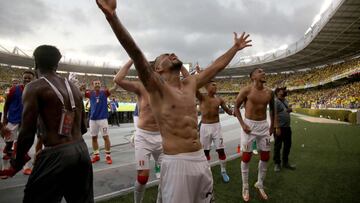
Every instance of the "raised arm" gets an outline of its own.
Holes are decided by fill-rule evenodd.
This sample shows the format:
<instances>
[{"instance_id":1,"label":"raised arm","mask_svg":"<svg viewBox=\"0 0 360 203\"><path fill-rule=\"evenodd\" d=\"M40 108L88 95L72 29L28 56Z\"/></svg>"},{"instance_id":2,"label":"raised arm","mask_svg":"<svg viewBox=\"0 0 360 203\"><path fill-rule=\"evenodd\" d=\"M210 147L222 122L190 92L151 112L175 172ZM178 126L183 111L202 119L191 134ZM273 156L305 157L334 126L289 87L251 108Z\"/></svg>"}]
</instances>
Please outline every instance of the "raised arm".
<instances>
[{"instance_id":1,"label":"raised arm","mask_svg":"<svg viewBox=\"0 0 360 203\"><path fill-rule=\"evenodd\" d=\"M251 40L247 40L249 36L249 34L245 35L243 32L239 39L236 33L234 31L234 45L226 52L221 56L214 61L211 65L199 74L197 76L197 88L199 88L203 86L210 80L214 77L228 65L231 61L237 52L247 47L252 46L251 43L250 45Z\"/></svg>"},{"instance_id":2,"label":"raised arm","mask_svg":"<svg viewBox=\"0 0 360 203\"><path fill-rule=\"evenodd\" d=\"M129 70L133 63L134 62L130 59L119 71L116 75L114 79L114 82L124 89L130 92L135 92L133 93L139 94L140 90L140 85L142 85L138 82L126 80L125 78L128 73Z\"/></svg>"},{"instance_id":3,"label":"raised arm","mask_svg":"<svg viewBox=\"0 0 360 203\"><path fill-rule=\"evenodd\" d=\"M250 133L251 130L250 130L249 126L248 126L245 124L241 115L240 108L241 106L245 101L247 97L247 95L250 89L248 88L250 87L246 87L242 89L241 89L236 99L235 103L234 112L234 116L236 116L239 122L243 129L246 133Z\"/></svg>"},{"instance_id":4,"label":"raised arm","mask_svg":"<svg viewBox=\"0 0 360 203\"><path fill-rule=\"evenodd\" d=\"M200 68L199 64L197 63L195 67L196 72L199 73L202 71Z\"/></svg>"},{"instance_id":5,"label":"raised arm","mask_svg":"<svg viewBox=\"0 0 360 203\"><path fill-rule=\"evenodd\" d=\"M99 7L105 15L107 20L120 43L133 61L136 69L137 69L140 80L141 80L148 92L156 91L159 83L159 78L156 76L149 63L142 52L133 39L130 34L127 30L122 24L118 18L116 14L116 0L96 0L96 2Z\"/></svg>"},{"instance_id":6,"label":"raised arm","mask_svg":"<svg viewBox=\"0 0 360 203\"><path fill-rule=\"evenodd\" d=\"M201 103L204 97L200 91L199 90L198 88L196 91L196 97L199 101ZM198 62L195 67L196 72L198 75L201 71L200 66L199 67Z\"/></svg>"},{"instance_id":7,"label":"raised arm","mask_svg":"<svg viewBox=\"0 0 360 203\"><path fill-rule=\"evenodd\" d=\"M221 103L220 104L221 108L229 115L233 115L233 114L232 110L227 107L229 106L227 106L225 101L221 98L220 99Z\"/></svg>"}]
</instances>

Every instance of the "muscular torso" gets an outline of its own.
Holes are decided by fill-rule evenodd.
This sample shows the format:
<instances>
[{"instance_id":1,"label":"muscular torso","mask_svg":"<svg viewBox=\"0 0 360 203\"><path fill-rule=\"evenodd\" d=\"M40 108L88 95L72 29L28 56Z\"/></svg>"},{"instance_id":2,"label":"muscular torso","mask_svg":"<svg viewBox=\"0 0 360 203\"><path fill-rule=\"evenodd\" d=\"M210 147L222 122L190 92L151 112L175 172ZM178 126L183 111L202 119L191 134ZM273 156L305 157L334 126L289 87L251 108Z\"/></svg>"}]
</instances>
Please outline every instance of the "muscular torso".
<instances>
[{"instance_id":1,"label":"muscular torso","mask_svg":"<svg viewBox=\"0 0 360 203\"><path fill-rule=\"evenodd\" d=\"M139 110L139 114L138 127L141 129L154 132L159 131L159 128L154 116L152 110L150 106L149 95L144 87L141 85L140 93L138 96Z\"/></svg>"},{"instance_id":2,"label":"muscular torso","mask_svg":"<svg viewBox=\"0 0 360 203\"><path fill-rule=\"evenodd\" d=\"M201 118L202 123L209 124L215 123L219 122L219 107L221 104L221 99L217 97L211 97L207 95L203 95L201 98L200 102L200 106Z\"/></svg>"},{"instance_id":3,"label":"muscular torso","mask_svg":"<svg viewBox=\"0 0 360 203\"><path fill-rule=\"evenodd\" d=\"M247 94L246 98L244 102L245 108L245 117L249 119L258 121L265 120L267 113L266 115L267 106L269 103L272 97L272 92L270 88L265 87L261 90L256 89L255 87L249 86L248 87Z\"/></svg>"},{"instance_id":4,"label":"muscular torso","mask_svg":"<svg viewBox=\"0 0 360 203\"><path fill-rule=\"evenodd\" d=\"M164 83L160 92L155 92L150 95L150 101L154 115L159 125L161 134L163 139L163 147L164 153L172 155L180 153L192 152L200 150L201 146L197 130L197 117L195 93L196 91L196 82L194 78L187 78L181 82L181 88L176 88Z\"/></svg>"},{"instance_id":5,"label":"muscular torso","mask_svg":"<svg viewBox=\"0 0 360 203\"><path fill-rule=\"evenodd\" d=\"M59 135L58 132L60 121L62 113L62 104L56 95L54 91L48 84L45 80L41 79L35 81L36 91L38 95L37 97L39 102L39 114L42 121L41 123L43 131L42 137L41 137L45 146L53 146L81 139L82 137L81 127L84 120L82 96L78 89L70 83L71 87L74 97L76 107L74 121L72 129L71 136L67 137ZM58 89L64 98L64 102L67 110L71 110L70 100L65 86L64 79L57 77L48 78L50 82L54 84Z\"/></svg>"}]
</instances>

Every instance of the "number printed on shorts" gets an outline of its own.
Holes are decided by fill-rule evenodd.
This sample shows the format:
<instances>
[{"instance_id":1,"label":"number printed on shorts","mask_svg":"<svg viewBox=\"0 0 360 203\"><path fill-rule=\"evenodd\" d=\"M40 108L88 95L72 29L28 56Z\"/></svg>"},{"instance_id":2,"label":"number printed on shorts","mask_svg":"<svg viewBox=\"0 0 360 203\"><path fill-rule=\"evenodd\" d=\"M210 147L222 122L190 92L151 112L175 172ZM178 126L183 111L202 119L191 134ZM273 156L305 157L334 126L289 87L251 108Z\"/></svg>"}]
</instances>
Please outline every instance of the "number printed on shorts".
<instances>
[{"instance_id":1,"label":"number printed on shorts","mask_svg":"<svg viewBox=\"0 0 360 203\"><path fill-rule=\"evenodd\" d=\"M145 165L145 161L143 160L139 160L139 166L144 166Z\"/></svg>"},{"instance_id":2,"label":"number printed on shorts","mask_svg":"<svg viewBox=\"0 0 360 203\"><path fill-rule=\"evenodd\" d=\"M246 151L249 150L249 146L247 145L243 145L243 149Z\"/></svg>"},{"instance_id":3,"label":"number printed on shorts","mask_svg":"<svg viewBox=\"0 0 360 203\"><path fill-rule=\"evenodd\" d=\"M103 133L106 134L107 134L107 127L104 127L103 129Z\"/></svg>"}]
</instances>

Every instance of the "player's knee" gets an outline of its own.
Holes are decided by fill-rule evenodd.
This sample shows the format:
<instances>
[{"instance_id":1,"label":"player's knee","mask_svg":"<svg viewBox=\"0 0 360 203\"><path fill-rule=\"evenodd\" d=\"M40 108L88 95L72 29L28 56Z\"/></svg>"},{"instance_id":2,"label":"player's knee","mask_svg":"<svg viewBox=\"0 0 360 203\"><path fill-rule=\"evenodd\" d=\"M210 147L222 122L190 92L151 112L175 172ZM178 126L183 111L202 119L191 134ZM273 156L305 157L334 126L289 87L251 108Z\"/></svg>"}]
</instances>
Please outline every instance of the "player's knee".
<instances>
[{"instance_id":1,"label":"player's knee","mask_svg":"<svg viewBox=\"0 0 360 203\"><path fill-rule=\"evenodd\" d=\"M210 154L210 150L204 150L205 155L208 161L209 160L211 159Z\"/></svg>"},{"instance_id":2,"label":"player's knee","mask_svg":"<svg viewBox=\"0 0 360 203\"><path fill-rule=\"evenodd\" d=\"M267 161L265 162L269 161L270 157L270 151L261 151L260 154L260 160L263 161Z\"/></svg>"},{"instance_id":3,"label":"player's knee","mask_svg":"<svg viewBox=\"0 0 360 203\"><path fill-rule=\"evenodd\" d=\"M219 160L225 160L226 159L226 155L224 149L219 149L217 150L218 154Z\"/></svg>"},{"instance_id":4,"label":"player's knee","mask_svg":"<svg viewBox=\"0 0 360 203\"><path fill-rule=\"evenodd\" d=\"M145 185L148 181L149 176L138 175L137 178L138 183L142 185Z\"/></svg>"},{"instance_id":5,"label":"player's knee","mask_svg":"<svg viewBox=\"0 0 360 203\"><path fill-rule=\"evenodd\" d=\"M248 163L251 159L251 152L243 152L242 155L242 161L246 163Z\"/></svg>"},{"instance_id":6,"label":"player's knee","mask_svg":"<svg viewBox=\"0 0 360 203\"><path fill-rule=\"evenodd\" d=\"M92 136L92 140L94 141L97 141L98 136Z\"/></svg>"}]
</instances>

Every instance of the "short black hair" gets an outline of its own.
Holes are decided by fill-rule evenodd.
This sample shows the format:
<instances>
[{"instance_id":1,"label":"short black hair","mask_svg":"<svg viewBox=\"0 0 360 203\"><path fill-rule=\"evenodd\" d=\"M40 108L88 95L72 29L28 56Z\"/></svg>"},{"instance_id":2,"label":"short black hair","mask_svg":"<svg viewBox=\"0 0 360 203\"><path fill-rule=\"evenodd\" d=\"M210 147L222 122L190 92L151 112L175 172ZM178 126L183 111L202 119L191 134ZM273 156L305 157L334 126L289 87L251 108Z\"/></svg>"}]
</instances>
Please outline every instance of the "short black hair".
<instances>
[{"instance_id":1,"label":"short black hair","mask_svg":"<svg viewBox=\"0 0 360 203\"><path fill-rule=\"evenodd\" d=\"M256 70L260 69L261 68L257 67L253 69L252 70L249 75L250 79L251 78L253 74Z\"/></svg>"},{"instance_id":2,"label":"short black hair","mask_svg":"<svg viewBox=\"0 0 360 203\"><path fill-rule=\"evenodd\" d=\"M40 71L44 71L55 70L58 66L58 64L62 56L60 52L55 46L47 45L42 45L38 47L37 47L34 52L33 55L35 60L36 68L39 68Z\"/></svg>"},{"instance_id":3,"label":"short black hair","mask_svg":"<svg viewBox=\"0 0 360 203\"><path fill-rule=\"evenodd\" d=\"M22 75L29 74L33 75L34 78L35 76L34 72L30 70L27 70L23 72Z\"/></svg>"},{"instance_id":4,"label":"short black hair","mask_svg":"<svg viewBox=\"0 0 360 203\"><path fill-rule=\"evenodd\" d=\"M277 87L274 92L276 96L277 94L278 96L278 93L282 90L286 91L286 87Z\"/></svg>"}]
</instances>

